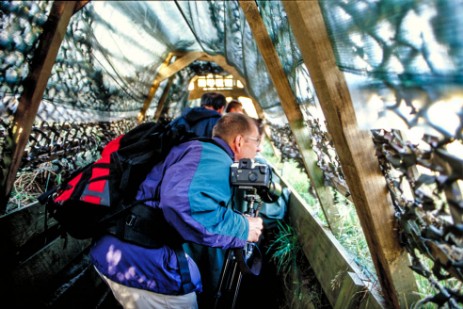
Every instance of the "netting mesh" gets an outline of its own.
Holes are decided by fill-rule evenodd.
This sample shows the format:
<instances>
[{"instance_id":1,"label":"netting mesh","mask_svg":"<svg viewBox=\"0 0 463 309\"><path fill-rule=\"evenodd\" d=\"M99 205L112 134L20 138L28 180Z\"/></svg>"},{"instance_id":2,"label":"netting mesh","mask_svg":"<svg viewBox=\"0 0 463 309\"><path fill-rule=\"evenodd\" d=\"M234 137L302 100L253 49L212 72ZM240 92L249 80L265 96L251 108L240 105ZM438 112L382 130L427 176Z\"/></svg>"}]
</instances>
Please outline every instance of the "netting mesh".
<instances>
[{"instance_id":1,"label":"netting mesh","mask_svg":"<svg viewBox=\"0 0 463 309\"><path fill-rule=\"evenodd\" d=\"M463 103L461 99L463 78L462 71L463 45L461 39L463 31L463 23L461 19L463 8L459 0L447 1L320 1L325 16L339 67L343 70L350 73L347 78L358 115L360 125L364 128L382 128L407 129L412 128L417 131L439 136L462 138L463 118Z\"/></svg>"},{"instance_id":2,"label":"netting mesh","mask_svg":"<svg viewBox=\"0 0 463 309\"><path fill-rule=\"evenodd\" d=\"M455 291L462 280L462 225L463 211L461 189L463 160L461 153L449 151L454 145L462 147L463 109L462 91L463 41L462 3L458 0L438 1L389 0L375 1L348 1L320 1L339 68L344 71L356 112L359 126L363 129L381 129L373 132L379 157L394 203L404 245L413 257L413 269L430 280L437 290L436 296L424 300L452 306L463 303L461 293ZM64 176L75 167L91 160L108 140L134 126L161 64L170 52L203 51L212 55L222 55L246 80L249 93L257 99L274 131L274 138L284 157L302 161L288 128L279 98L245 17L237 1L92 1L72 17L51 73L17 177L10 209L21 207L20 195L24 191L33 192L30 201L51 183L60 181L54 175ZM0 179L3 184L11 156L11 125L40 33L50 11L52 1L1 1L0 9ZM284 7L280 1L257 1L259 10L297 101L301 106L327 185L342 185L348 191L342 169L326 128L310 76L291 31ZM175 76L163 108L163 116L167 119L177 116L188 104L188 84L196 71L188 67ZM165 80L160 86L147 112L147 120L153 117L159 100L168 84ZM393 129L400 129L426 139L397 138ZM32 179L39 182L39 186L18 186L22 182ZM419 254L429 257L431 267L421 262ZM418 169L418 174L410 175L412 168Z\"/></svg>"}]
</instances>

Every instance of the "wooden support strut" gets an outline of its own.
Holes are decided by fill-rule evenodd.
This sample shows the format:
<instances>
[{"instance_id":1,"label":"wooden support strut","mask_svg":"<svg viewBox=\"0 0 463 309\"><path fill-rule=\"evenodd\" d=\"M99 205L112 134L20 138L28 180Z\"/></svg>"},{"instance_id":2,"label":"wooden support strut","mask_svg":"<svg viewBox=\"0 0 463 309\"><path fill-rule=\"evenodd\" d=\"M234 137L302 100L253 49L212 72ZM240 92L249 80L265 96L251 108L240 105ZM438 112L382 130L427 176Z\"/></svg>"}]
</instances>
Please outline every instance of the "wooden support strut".
<instances>
[{"instance_id":1,"label":"wooden support strut","mask_svg":"<svg viewBox=\"0 0 463 309\"><path fill-rule=\"evenodd\" d=\"M139 113L138 118L138 122L141 123L145 119L145 115L159 86L162 81L174 75L178 72L186 67L199 58L205 54L202 52L190 52L177 59L173 63L169 65L170 61L174 54L170 53L161 66L153 82L149 92L142 108Z\"/></svg>"},{"instance_id":2,"label":"wooden support strut","mask_svg":"<svg viewBox=\"0 0 463 309\"><path fill-rule=\"evenodd\" d=\"M280 99L282 107L285 113L292 132L302 156L306 170L315 189L319 202L327 220L328 224L335 234L341 217L338 213L338 209L334 206L333 197L330 188L324 185L323 173L317 164L318 157L311 147L310 135L304 122L303 115L297 102L288 80L272 42L260 15L255 2L245 1L240 1L241 6L252 31L254 38L264 60L268 71Z\"/></svg>"},{"instance_id":3,"label":"wooden support strut","mask_svg":"<svg viewBox=\"0 0 463 309\"><path fill-rule=\"evenodd\" d=\"M394 215L394 211L387 192L385 179L381 173L375 152L371 134L359 130L349 91L343 74L339 71L318 1L283 1L292 30L301 50L303 59L312 79L319 101L327 122L327 129L331 135L352 196L363 231L367 241L384 297L390 307L397 308L404 308L418 300L416 284L413 273L409 267L409 259L404 249L400 247Z\"/></svg>"},{"instance_id":4,"label":"wooden support strut","mask_svg":"<svg viewBox=\"0 0 463 309\"><path fill-rule=\"evenodd\" d=\"M48 19L44 25L44 29L39 39L39 43L30 65L30 71L23 84L24 90L19 99L18 107L14 116L13 124L8 135L7 148L4 152L5 156L4 160L6 167L6 174L0 176L4 176L0 181L0 214L5 213L8 201L25 148L29 139L33 124L57 55L59 49L66 32L70 19L74 12L82 8L86 3L86 1L55 1L51 9ZM11 158L6 158L9 153Z\"/></svg>"}]
</instances>

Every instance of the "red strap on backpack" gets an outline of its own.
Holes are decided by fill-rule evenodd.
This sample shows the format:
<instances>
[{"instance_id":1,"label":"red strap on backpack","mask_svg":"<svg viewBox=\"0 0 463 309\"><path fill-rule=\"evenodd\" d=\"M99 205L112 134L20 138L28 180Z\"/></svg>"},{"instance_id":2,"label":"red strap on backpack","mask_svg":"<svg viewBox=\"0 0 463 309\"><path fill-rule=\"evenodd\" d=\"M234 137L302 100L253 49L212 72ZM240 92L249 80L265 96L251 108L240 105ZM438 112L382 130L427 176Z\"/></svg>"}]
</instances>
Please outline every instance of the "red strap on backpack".
<instances>
[{"instance_id":1,"label":"red strap on backpack","mask_svg":"<svg viewBox=\"0 0 463 309\"><path fill-rule=\"evenodd\" d=\"M101 154L101 158L92 164L90 171L90 174L86 168L69 182L68 186L53 200L57 203L63 202L68 200L73 196L84 202L104 206L110 206L109 177L110 172L109 167L111 154L120 148L120 141L123 136L123 134L108 143L104 148ZM77 185L85 179L85 176L89 178L85 181L84 181L85 185L80 192Z\"/></svg>"}]
</instances>

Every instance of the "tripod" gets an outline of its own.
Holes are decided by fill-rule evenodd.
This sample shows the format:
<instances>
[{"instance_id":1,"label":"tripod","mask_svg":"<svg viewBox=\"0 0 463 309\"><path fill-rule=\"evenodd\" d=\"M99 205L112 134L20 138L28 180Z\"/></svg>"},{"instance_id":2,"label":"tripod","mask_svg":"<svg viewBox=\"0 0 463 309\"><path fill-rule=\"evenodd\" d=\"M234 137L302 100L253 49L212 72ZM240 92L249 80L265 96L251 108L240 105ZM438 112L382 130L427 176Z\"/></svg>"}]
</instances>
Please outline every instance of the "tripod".
<instances>
[{"instance_id":1,"label":"tripod","mask_svg":"<svg viewBox=\"0 0 463 309\"><path fill-rule=\"evenodd\" d=\"M220 278L217 291L215 298L214 309L230 308L231 309L235 308L241 282L244 274L260 275L261 265L259 259L256 264L255 254L261 255L256 243L250 243L248 242L244 248L229 249L226 253L225 259ZM248 206L245 214L253 217L257 216L261 202L259 197L256 193L256 189L246 187L247 190L252 190L252 194L245 194L245 200ZM256 199L258 202L258 207L254 207ZM252 267L248 265L252 263Z\"/></svg>"}]
</instances>

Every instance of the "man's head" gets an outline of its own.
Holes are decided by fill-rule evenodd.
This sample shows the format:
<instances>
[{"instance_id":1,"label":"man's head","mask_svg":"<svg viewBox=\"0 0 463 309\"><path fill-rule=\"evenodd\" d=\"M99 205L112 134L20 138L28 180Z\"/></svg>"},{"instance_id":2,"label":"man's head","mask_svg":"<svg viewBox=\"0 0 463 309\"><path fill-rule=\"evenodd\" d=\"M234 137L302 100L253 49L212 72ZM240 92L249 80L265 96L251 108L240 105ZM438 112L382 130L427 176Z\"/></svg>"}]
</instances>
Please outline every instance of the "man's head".
<instances>
[{"instance_id":1,"label":"man's head","mask_svg":"<svg viewBox=\"0 0 463 309\"><path fill-rule=\"evenodd\" d=\"M232 150L235 156L235 161L238 161L243 158L253 159L260 150L260 137L257 120L241 113L231 113L223 115L213 129L213 136L219 137L228 143Z\"/></svg>"},{"instance_id":2,"label":"man's head","mask_svg":"<svg viewBox=\"0 0 463 309\"><path fill-rule=\"evenodd\" d=\"M244 113L243 107L242 103L236 100L232 100L227 104L225 112L228 113L235 112L240 113Z\"/></svg>"},{"instance_id":3,"label":"man's head","mask_svg":"<svg viewBox=\"0 0 463 309\"><path fill-rule=\"evenodd\" d=\"M207 92L202 95L201 100L201 106L208 109L211 109L215 110L221 114L223 113L226 104L226 100L225 96L219 93L211 92Z\"/></svg>"}]
</instances>

